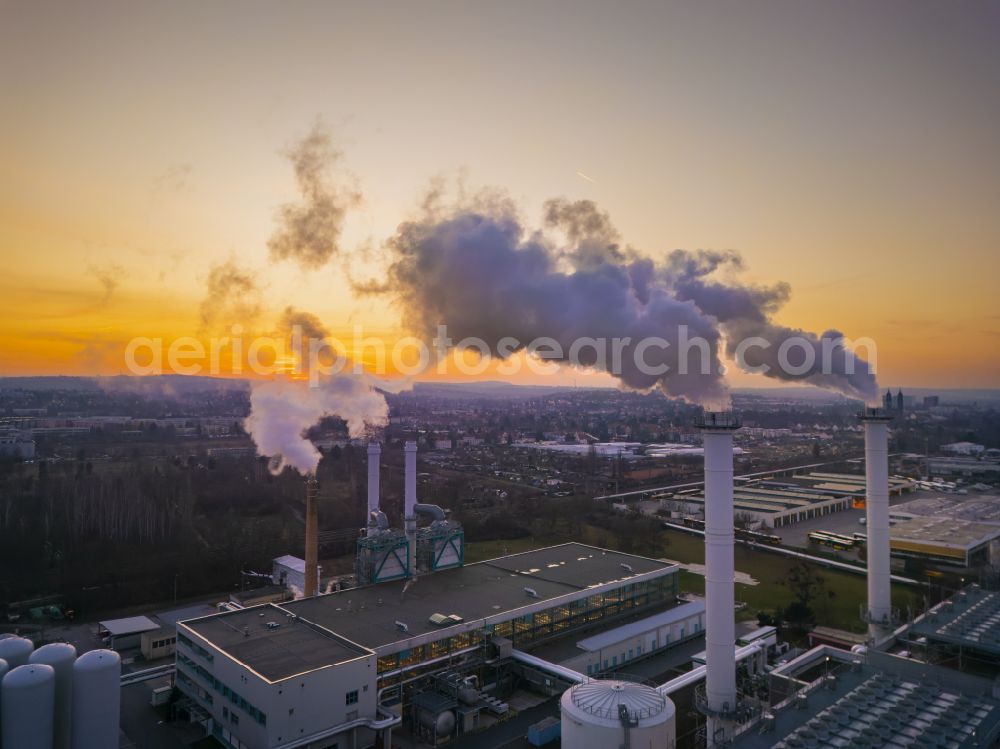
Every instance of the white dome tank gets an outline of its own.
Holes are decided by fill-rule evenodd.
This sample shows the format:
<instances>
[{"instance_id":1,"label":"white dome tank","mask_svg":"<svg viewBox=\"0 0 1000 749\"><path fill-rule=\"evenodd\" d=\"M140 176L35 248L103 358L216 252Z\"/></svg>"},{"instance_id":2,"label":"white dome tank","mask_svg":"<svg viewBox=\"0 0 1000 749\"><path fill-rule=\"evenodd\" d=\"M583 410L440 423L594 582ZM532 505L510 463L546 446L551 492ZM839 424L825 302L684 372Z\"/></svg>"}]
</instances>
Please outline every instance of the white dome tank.
<instances>
[{"instance_id":1,"label":"white dome tank","mask_svg":"<svg viewBox=\"0 0 1000 749\"><path fill-rule=\"evenodd\" d=\"M676 732L674 703L654 688L640 683L618 680L594 680L573 686L564 693L561 699L561 745L575 749L618 749L625 743L625 731L628 731L628 745L633 749L674 749Z\"/></svg>"},{"instance_id":2,"label":"white dome tank","mask_svg":"<svg viewBox=\"0 0 1000 749\"><path fill-rule=\"evenodd\" d=\"M0 639L0 658L6 661L10 670L12 670L20 666L27 664L30 656L34 648L34 643L28 639L14 636L6 638Z\"/></svg>"},{"instance_id":3,"label":"white dome tank","mask_svg":"<svg viewBox=\"0 0 1000 749\"><path fill-rule=\"evenodd\" d=\"M40 664L28 664L13 669L4 676L0 696L2 704L2 743L4 747L15 747L19 749L53 749L54 704L55 696L55 671L51 666Z\"/></svg>"},{"instance_id":4,"label":"white dome tank","mask_svg":"<svg viewBox=\"0 0 1000 749\"><path fill-rule=\"evenodd\" d=\"M104 749L117 746L119 741L121 660L119 654L110 650L95 650L84 653L75 661L73 668L71 749Z\"/></svg>"},{"instance_id":5,"label":"white dome tank","mask_svg":"<svg viewBox=\"0 0 1000 749\"><path fill-rule=\"evenodd\" d=\"M56 682L55 687L55 708L54 749L70 749L72 702L73 668L77 653L75 647L67 643L50 643L34 651L29 658L29 663L50 665L54 669Z\"/></svg>"}]
</instances>

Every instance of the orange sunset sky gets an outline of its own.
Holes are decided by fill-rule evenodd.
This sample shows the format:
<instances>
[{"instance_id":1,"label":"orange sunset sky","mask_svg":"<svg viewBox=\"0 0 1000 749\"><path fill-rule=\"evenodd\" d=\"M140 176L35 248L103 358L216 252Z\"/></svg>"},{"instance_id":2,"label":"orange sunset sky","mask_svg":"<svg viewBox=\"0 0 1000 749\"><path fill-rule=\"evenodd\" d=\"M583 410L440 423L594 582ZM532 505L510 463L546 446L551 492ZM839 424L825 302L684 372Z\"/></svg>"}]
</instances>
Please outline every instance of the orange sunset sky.
<instances>
[{"instance_id":1,"label":"orange sunset sky","mask_svg":"<svg viewBox=\"0 0 1000 749\"><path fill-rule=\"evenodd\" d=\"M21 3L0 6L0 252L0 375L119 373L125 344L133 337L209 336L231 322L267 332L288 304L315 314L336 334L403 335L399 313L387 300L354 294L346 274L376 280L383 270L377 250L401 222L415 215L431 180L507 190L529 225L537 226L546 198L591 199L608 211L625 243L655 258L675 248L736 250L744 257L748 282L789 282L793 295L775 318L785 325L875 339L882 387L998 387L1000 374L1000 6L990 3L891 2L635 3L546 2L464 3ZM346 255L315 270L268 259L278 208L299 196L285 149L322 122L341 154L329 178L362 196L345 217L341 242ZM259 294L206 324L202 315L210 269L232 259L259 280ZM760 378L741 375L735 385L768 385ZM563 383L584 375L565 371L547 381Z\"/></svg>"}]
</instances>

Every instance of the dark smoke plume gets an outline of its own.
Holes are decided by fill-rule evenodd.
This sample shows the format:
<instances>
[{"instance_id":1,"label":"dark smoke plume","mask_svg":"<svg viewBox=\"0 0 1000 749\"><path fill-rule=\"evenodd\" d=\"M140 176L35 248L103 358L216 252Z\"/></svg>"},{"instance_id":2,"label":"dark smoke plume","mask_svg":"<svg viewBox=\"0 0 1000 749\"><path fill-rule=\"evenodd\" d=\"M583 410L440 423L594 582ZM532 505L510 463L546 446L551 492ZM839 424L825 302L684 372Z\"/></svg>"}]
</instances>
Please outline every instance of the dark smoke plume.
<instances>
[{"instance_id":1,"label":"dark smoke plume","mask_svg":"<svg viewBox=\"0 0 1000 749\"><path fill-rule=\"evenodd\" d=\"M789 297L787 284L764 287L715 280L717 270L742 268L738 253L675 251L660 263L622 246L608 215L590 201L548 200L544 213L545 227L566 237L563 245L540 232L529 233L508 201L493 196L444 210L438 200L426 205L423 218L402 224L388 244L391 259L385 291L393 295L409 328L431 339L439 324L447 325L450 338L476 337L485 340L495 356L507 357L512 351L501 346L502 339L513 336L522 346L539 337L551 337L561 345L566 362L573 342L585 338L630 338L615 376L627 387L645 390L658 386L665 393L704 403L717 403L728 398L723 380L722 346L732 357L741 339L756 335L771 346L746 350L744 359L749 366L770 365L768 376L830 388L866 400L878 391L867 364L842 347L828 346L829 372L822 372L821 348L839 336L834 330L820 336L775 324L771 318ZM780 343L795 335L817 350L816 366L798 375L786 374L776 363ZM645 338L662 338L671 345L646 348L642 357L648 366L668 365L667 373L651 376L635 366L634 348ZM578 362L608 371L610 362L598 360L591 349L582 348ZM708 365L706 369L700 348L681 345L697 336L706 341ZM794 351L787 358L798 364Z\"/></svg>"},{"instance_id":2,"label":"dark smoke plume","mask_svg":"<svg viewBox=\"0 0 1000 749\"><path fill-rule=\"evenodd\" d=\"M239 266L235 260L231 259L225 262L213 265L210 269L206 282L206 293L200 307L201 322L204 328L210 327L224 318L228 318L241 323L252 320L259 315L261 307L261 290L256 273L249 269Z\"/></svg>"},{"instance_id":3,"label":"dark smoke plume","mask_svg":"<svg viewBox=\"0 0 1000 749\"><path fill-rule=\"evenodd\" d=\"M280 207L278 217L279 225L268 241L271 261L290 259L297 262L305 269L315 269L321 267L340 252L339 241L347 211L360 201L360 194L356 191L336 185L330 181L328 173L342 155L333 147L330 132L318 122L309 133L285 153L292 165L301 198L299 202L286 204Z\"/></svg>"},{"instance_id":4,"label":"dark smoke plume","mask_svg":"<svg viewBox=\"0 0 1000 749\"><path fill-rule=\"evenodd\" d=\"M320 340L330 337L330 333L317 315L298 309L293 306L287 306L284 311L279 322L279 330L283 333L290 333L294 328L298 327L303 337L310 339Z\"/></svg>"}]
</instances>

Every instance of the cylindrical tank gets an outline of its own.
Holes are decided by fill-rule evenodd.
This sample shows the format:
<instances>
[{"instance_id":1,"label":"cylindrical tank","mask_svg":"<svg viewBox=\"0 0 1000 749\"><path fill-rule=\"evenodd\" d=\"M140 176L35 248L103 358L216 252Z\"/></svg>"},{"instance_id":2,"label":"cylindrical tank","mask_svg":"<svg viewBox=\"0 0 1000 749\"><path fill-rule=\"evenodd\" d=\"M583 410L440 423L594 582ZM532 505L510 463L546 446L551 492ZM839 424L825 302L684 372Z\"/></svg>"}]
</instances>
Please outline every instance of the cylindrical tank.
<instances>
[{"instance_id":1,"label":"cylindrical tank","mask_svg":"<svg viewBox=\"0 0 1000 749\"><path fill-rule=\"evenodd\" d=\"M32 641L28 639L14 636L2 639L0 639L0 658L6 661L10 670L12 670L20 666L27 664L30 656L34 649L34 645Z\"/></svg>"},{"instance_id":2,"label":"cylindrical tank","mask_svg":"<svg viewBox=\"0 0 1000 749\"><path fill-rule=\"evenodd\" d=\"M450 735L455 727L455 715L453 711L449 710L436 714L426 711L421 711L419 720L422 725L429 729L433 729L438 737L442 737Z\"/></svg>"},{"instance_id":3,"label":"cylindrical tank","mask_svg":"<svg viewBox=\"0 0 1000 749\"><path fill-rule=\"evenodd\" d=\"M4 659L0 659L0 685L2 685L3 678L9 670L9 667L7 663ZM0 707L0 747L2 747L2 707Z\"/></svg>"},{"instance_id":4,"label":"cylindrical tank","mask_svg":"<svg viewBox=\"0 0 1000 749\"><path fill-rule=\"evenodd\" d=\"M55 706L54 749L70 749L72 703L73 668L77 653L75 647L66 643L50 643L36 650L31 654L29 662L35 664L43 664L51 666L55 672Z\"/></svg>"},{"instance_id":5,"label":"cylindrical tank","mask_svg":"<svg viewBox=\"0 0 1000 749\"><path fill-rule=\"evenodd\" d=\"M640 683L617 680L598 680L575 685L566 691L561 698L561 745L575 749L617 749L624 745L637 749L674 749L676 736L675 709L673 702L654 688ZM628 714L627 726L622 719L622 706ZM628 741L624 739L628 730Z\"/></svg>"},{"instance_id":6,"label":"cylindrical tank","mask_svg":"<svg viewBox=\"0 0 1000 749\"><path fill-rule=\"evenodd\" d=\"M104 749L117 746L119 741L121 661L118 653L109 650L94 650L83 654L75 662L73 668L71 749Z\"/></svg>"},{"instance_id":7,"label":"cylindrical tank","mask_svg":"<svg viewBox=\"0 0 1000 749\"><path fill-rule=\"evenodd\" d=\"M20 749L53 749L53 740L55 685L55 671L51 666L40 664L28 664L12 669L4 676L2 684L2 746Z\"/></svg>"}]
</instances>

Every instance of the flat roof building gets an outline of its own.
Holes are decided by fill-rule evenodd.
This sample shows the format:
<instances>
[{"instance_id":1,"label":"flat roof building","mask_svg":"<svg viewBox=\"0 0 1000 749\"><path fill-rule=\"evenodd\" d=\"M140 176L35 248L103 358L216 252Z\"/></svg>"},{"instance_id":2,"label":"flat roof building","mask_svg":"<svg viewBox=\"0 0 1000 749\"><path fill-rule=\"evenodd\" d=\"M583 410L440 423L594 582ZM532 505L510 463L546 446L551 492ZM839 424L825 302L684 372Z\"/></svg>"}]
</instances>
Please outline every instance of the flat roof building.
<instances>
[{"instance_id":1,"label":"flat roof building","mask_svg":"<svg viewBox=\"0 0 1000 749\"><path fill-rule=\"evenodd\" d=\"M974 523L946 517L915 516L895 523L890 530L890 548L893 555L898 556L923 558L929 561L965 567L975 567L989 562L989 549L991 542L1000 539L1000 526L980 523Z\"/></svg>"},{"instance_id":2,"label":"flat roof building","mask_svg":"<svg viewBox=\"0 0 1000 749\"><path fill-rule=\"evenodd\" d=\"M678 590L677 567L667 562L571 543L444 570L409 581L392 581L285 603L263 605L182 622L178 624L177 685L188 699L193 716L227 745L240 748L364 746L397 725L411 698L409 690L415 678L448 668L483 669L482 677L495 673L496 663L485 667L486 654L504 642L506 651L555 639L608 622L675 605ZM394 713L385 706L391 702L400 703Z\"/></svg>"},{"instance_id":3,"label":"flat roof building","mask_svg":"<svg viewBox=\"0 0 1000 749\"><path fill-rule=\"evenodd\" d=\"M991 696L992 681L871 650L862 656L822 645L770 672L772 703L764 708L759 720L745 725L731 745L736 749L842 749L846 747L935 747L959 749L993 745L1000 734L1000 703Z\"/></svg>"},{"instance_id":4,"label":"flat roof building","mask_svg":"<svg viewBox=\"0 0 1000 749\"><path fill-rule=\"evenodd\" d=\"M932 607L927 613L916 620L909 630L911 639L925 638L930 646L966 652L1000 664L1000 592L984 590L974 583L950 598Z\"/></svg>"},{"instance_id":5,"label":"flat roof building","mask_svg":"<svg viewBox=\"0 0 1000 749\"><path fill-rule=\"evenodd\" d=\"M140 647L141 635L143 633L160 629L160 624L145 616L130 617L99 622L99 635L107 639L108 647L115 650L124 650Z\"/></svg>"},{"instance_id":6,"label":"flat roof building","mask_svg":"<svg viewBox=\"0 0 1000 749\"><path fill-rule=\"evenodd\" d=\"M823 516L846 509L864 507L865 493L865 479L864 475L818 472L812 472L807 474L776 478L757 477L738 480L734 488L734 510L737 515L745 516L773 528ZM685 503L700 512L704 506L704 490L701 486L661 495L661 501ZM891 477L889 481L889 493L897 495L913 489L915 483L907 479Z\"/></svg>"}]
</instances>

